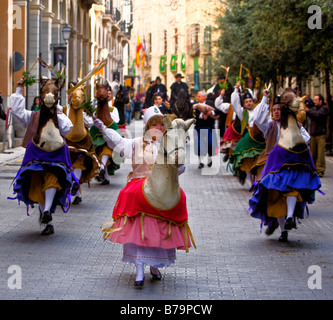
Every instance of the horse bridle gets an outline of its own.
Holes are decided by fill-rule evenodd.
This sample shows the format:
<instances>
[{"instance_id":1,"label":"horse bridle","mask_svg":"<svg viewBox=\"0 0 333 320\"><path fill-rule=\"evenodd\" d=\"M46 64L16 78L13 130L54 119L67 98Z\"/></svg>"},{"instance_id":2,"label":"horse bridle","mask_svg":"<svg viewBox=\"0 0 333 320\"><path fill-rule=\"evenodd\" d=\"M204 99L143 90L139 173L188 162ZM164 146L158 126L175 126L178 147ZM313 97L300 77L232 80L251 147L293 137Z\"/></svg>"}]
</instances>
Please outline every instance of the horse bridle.
<instances>
[{"instance_id":1,"label":"horse bridle","mask_svg":"<svg viewBox=\"0 0 333 320\"><path fill-rule=\"evenodd\" d=\"M178 151L179 150L184 150L185 152L185 148L183 147L177 147L174 149L168 152L165 150L164 145L164 138L167 133L167 129L163 134L161 141L161 146L163 149L163 155L160 151L158 152L159 154L164 156L164 158L168 158L168 156L174 152ZM168 130L170 130L169 128Z\"/></svg>"}]
</instances>

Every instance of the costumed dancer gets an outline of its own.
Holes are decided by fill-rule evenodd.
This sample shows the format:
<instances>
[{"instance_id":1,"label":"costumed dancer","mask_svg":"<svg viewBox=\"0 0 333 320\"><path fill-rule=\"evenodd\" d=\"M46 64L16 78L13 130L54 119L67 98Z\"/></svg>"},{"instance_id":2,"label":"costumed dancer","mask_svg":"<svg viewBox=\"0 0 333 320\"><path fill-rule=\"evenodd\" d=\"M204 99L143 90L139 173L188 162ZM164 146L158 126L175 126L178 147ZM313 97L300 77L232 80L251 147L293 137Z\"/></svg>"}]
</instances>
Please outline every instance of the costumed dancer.
<instances>
[{"instance_id":1,"label":"costumed dancer","mask_svg":"<svg viewBox=\"0 0 333 320\"><path fill-rule=\"evenodd\" d=\"M124 137L127 135L126 130L125 108L125 105L129 103L129 97L127 88L121 85L120 85L115 97L114 102L114 106L118 111L119 117L119 121L116 121L120 132L121 132Z\"/></svg>"},{"instance_id":2,"label":"costumed dancer","mask_svg":"<svg viewBox=\"0 0 333 320\"><path fill-rule=\"evenodd\" d=\"M258 158L257 163L252 167L251 171L254 176L259 180L261 176L262 171L266 163L268 156L270 152L274 147L278 141L280 136L281 119L281 115L280 96L276 96L273 102L272 111L272 117L265 119L261 118L262 121L254 120L260 130L262 131L266 140L266 147L265 149ZM285 217L281 217L279 218L273 219L269 222L267 227L264 233L268 236L272 235L279 225L281 231L281 235L278 241L286 242L288 234L284 227L285 223ZM303 138L305 143L308 144L310 136L303 126L300 124L305 121L306 115L304 111L304 102L301 101L299 109L296 114L296 118L299 124L301 132Z\"/></svg>"},{"instance_id":3,"label":"costumed dancer","mask_svg":"<svg viewBox=\"0 0 333 320\"><path fill-rule=\"evenodd\" d=\"M97 180L101 181L101 185L109 185L110 181L110 175L114 175L115 170L119 169L120 165L121 159L116 159L116 161L113 160L113 155L115 158L113 151L108 147L107 143L103 137L103 135L98 128L93 124L90 129L90 133L93 140L94 147L97 155L101 163L100 168L100 173ZM120 133L117 123L113 119L111 115L108 102L109 89L109 85L107 82L103 84L97 84L96 89L97 108L96 112L97 118L101 120L107 128L112 128Z\"/></svg>"},{"instance_id":4,"label":"costumed dancer","mask_svg":"<svg viewBox=\"0 0 333 320\"><path fill-rule=\"evenodd\" d=\"M302 122L301 118L304 113L304 108L299 108L300 102L293 91L286 90L281 96L280 107L281 105L281 118L280 125L275 121L270 124L267 134L271 136L268 141L269 145L273 145L278 141L269 153L267 160L258 183L255 187L255 191L249 202L252 211L251 216L260 219L264 225L269 226L267 233L272 233L277 226L276 219L280 224L282 232L279 240L283 242L288 242L288 231L296 227L296 218L304 219L304 210L308 203L313 203L315 199L315 191L319 189L321 185L319 177L316 171L310 151L305 139L308 141L308 137L303 130L303 135L300 126L297 121L297 117Z\"/></svg>"},{"instance_id":5,"label":"costumed dancer","mask_svg":"<svg viewBox=\"0 0 333 320\"><path fill-rule=\"evenodd\" d=\"M70 203L70 194L73 178L69 150L64 138L70 131L73 126L68 117L58 110L58 93L61 88L59 79L55 80L49 80L42 86L40 95L42 104L39 111L32 111L25 109L25 99L22 95L22 90L23 78L17 84L16 92L10 98L10 102L13 115L23 127L27 129L22 145L26 150L21 167L14 181L13 190L17 195L17 199L24 202L28 207L35 203L39 203L40 219L40 224L46 224L46 228L42 231L42 235L49 235L54 233L54 228L52 224L52 213L54 213L57 205L60 205L64 211L68 210Z\"/></svg>"},{"instance_id":6,"label":"costumed dancer","mask_svg":"<svg viewBox=\"0 0 333 320\"><path fill-rule=\"evenodd\" d=\"M265 148L265 140L262 133L254 122L254 119L261 117L266 117L269 111L268 106L268 101L269 93L265 90L262 100L258 105L254 106L254 98L250 92L245 93L242 97L243 106L238 92L241 83L239 80L236 84L235 89L231 96L231 105L237 116L241 122L241 129L240 133L242 137L237 144L233 153L230 157L228 166L231 163L233 173L237 176L241 184L245 184L245 180L248 174L252 184L255 182L250 171L252 167L256 162L257 158Z\"/></svg>"},{"instance_id":7,"label":"costumed dancer","mask_svg":"<svg viewBox=\"0 0 333 320\"><path fill-rule=\"evenodd\" d=\"M74 197L73 204L79 204L82 200L82 194L81 185L90 181L99 174L99 169L100 165L94 148L93 141L90 135L89 129L86 127L85 123L89 123L88 115L83 110L81 107L85 102L86 94L86 85L80 85L77 87L70 83L69 105L67 107L63 107L63 111L69 118L73 124L73 128L66 136L66 142L69 148L72 165L76 179L73 184L72 193Z\"/></svg>"},{"instance_id":8,"label":"costumed dancer","mask_svg":"<svg viewBox=\"0 0 333 320\"><path fill-rule=\"evenodd\" d=\"M231 103L227 102L224 102L225 89L221 89L220 95L216 98L215 103L215 107L225 114L226 114L225 124L226 128L222 137L220 145L220 153L224 154L223 161L227 163L229 156L233 154L235 149L236 145L241 138L242 137L240 133L241 129L241 123L235 112L234 112L232 108Z\"/></svg>"},{"instance_id":9,"label":"costumed dancer","mask_svg":"<svg viewBox=\"0 0 333 320\"><path fill-rule=\"evenodd\" d=\"M116 124L118 125L118 124L120 120L118 109L114 106L113 92L111 87L109 85L108 90L108 104L111 116L111 117ZM92 122L92 119L91 120Z\"/></svg>"},{"instance_id":10,"label":"costumed dancer","mask_svg":"<svg viewBox=\"0 0 333 320\"><path fill-rule=\"evenodd\" d=\"M115 130L106 129L101 121L95 118L95 125L99 127L110 147L118 150L126 158L132 159L132 171L128 176L128 183L120 192L113 211L113 223L111 227L102 229L104 233L104 238L117 243L123 244L123 261L135 264L137 273L134 285L141 288L144 284L144 265L149 265L153 280L161 280L161 274L158 268L170 266L176 260L176 249L188 251L191 246L191 241L195 245L187 222L188 218L186 204L186 197L178 182L178 175L184 172L184 165L186 142L186 132L195 119L186 120L176 119L172 123L167 114L163 116L158 107L154 106L147 109L144 115L145 132L144 136L133 139L122 138ZM173 150L165 149L166 145L173 146L169 139L177 139L178 145ZM170 128L174 130L166 130Z\"/></svg>"},{"instance_id":11,"label":"costumed dancer","mask_svg":"<svg viewBox=\"0 0 333 320\"><path fill-rule=\"evenodd\" d=\"M198 169L202 169L204 166L203 160L208 153L208 159L207 163L208 167L212 167L212 157L218 145L217 139L215 131L215 120L219 118L220 111L217 109L215 109L214 102L215 101L207 100L207 93L203 91L199 91L197 95L198 103L193 105L193 114L195 119L196 119L194 136L195 152L199 159L199 164Z\"/></svg>"}]
</instances>

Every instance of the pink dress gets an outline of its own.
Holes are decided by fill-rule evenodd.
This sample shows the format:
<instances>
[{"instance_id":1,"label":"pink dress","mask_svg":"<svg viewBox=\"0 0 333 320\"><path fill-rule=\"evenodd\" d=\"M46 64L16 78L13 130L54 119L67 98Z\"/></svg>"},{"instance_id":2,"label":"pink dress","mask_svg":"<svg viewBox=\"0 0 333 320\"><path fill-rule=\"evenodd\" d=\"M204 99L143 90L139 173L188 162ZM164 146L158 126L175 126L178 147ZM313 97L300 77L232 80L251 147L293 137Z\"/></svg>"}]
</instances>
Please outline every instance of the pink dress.
<instances>
[{"instance_id":1,"label":"pink dress","mask_svg":"<svg viewBox=\"0 0 333 320\"><path fill-rule=\"evenodd\" d=\"M181 190L180 199L178 203L172 208L168 210L163 210L153 207L146 198L143 192L143 185L150 172L150 167L154 160L154 150L158 147L152 143L149 145L145 145L142 138L136 138L134 145L134 150L132 158L132 166L133 170L128 177L129 182L120 192L117 201L113 210L113 222L111 227L103 229L104 233L104 238L116 243L124 244L123 257L123 261L136 264L140 263L158 267L168 266L176 260L176 249L188 251L191 246L193 239L187 220L186 198L185 193ZM140 155L140 150L143 150Z\"/></svg>"}]
</instances>

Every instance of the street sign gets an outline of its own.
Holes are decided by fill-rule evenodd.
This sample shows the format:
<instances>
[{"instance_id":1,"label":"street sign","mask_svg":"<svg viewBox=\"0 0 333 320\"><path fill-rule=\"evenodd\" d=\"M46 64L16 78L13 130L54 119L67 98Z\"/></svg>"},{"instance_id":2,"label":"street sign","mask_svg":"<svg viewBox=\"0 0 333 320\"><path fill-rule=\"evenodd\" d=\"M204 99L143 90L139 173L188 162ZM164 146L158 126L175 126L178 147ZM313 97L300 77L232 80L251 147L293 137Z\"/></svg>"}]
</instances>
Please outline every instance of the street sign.
<instances>
[{"instance_id":1,"label":"street sign","mask_svg":"<svg viewBox=\"0 0 333 320\"><path fill-rule=\"evenodd\" d=\"M18 52L14 52L13 55L13 71L15 72L20 70L24 65L24 57Z\"/></svg>"}]
</instances>

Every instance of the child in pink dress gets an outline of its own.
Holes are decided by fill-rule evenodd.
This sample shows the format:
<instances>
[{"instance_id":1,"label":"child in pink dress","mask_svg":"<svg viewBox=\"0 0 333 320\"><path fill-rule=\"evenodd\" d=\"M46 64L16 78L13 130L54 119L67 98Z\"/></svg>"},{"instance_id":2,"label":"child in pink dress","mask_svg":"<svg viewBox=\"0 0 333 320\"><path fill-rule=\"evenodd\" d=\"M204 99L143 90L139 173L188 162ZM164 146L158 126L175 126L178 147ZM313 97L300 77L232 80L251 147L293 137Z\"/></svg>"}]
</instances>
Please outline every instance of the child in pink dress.
<instances>
[{"instance_id":1,"label":"child in pink dress","mask_svg":"<svg viewBox=\"0 0 333 320\"><path fill-rule=\"evenodd\" d=\"M123 261L136 264L136 273L135 287L142 287L144 283L144 265L150 265L150 272L154 280L161 280L161 274L158 268L171 265L176 260L176 249L188 250L193 240L190 229L187 223L186 197L182 189L179 202L169 210L161 210L151 205L143 193L143 184L149 173L159 150L160 139L165 131L162 114L158 108L154 106L147 109L144 115L145 132L144 137L129 139L123 138L115 131L111 129L105 129L98 119L94 120L96 125L103 133L103 137L111 148L120 152L123 157L132 159L132 171L128 176L128 183L120 192L113 211L113 223L111 227L103 229L105 239L109 238L110 241L123 244ZM178 173L183 173L184 165L178 169Z\"/></svg>"}]
</instances>

